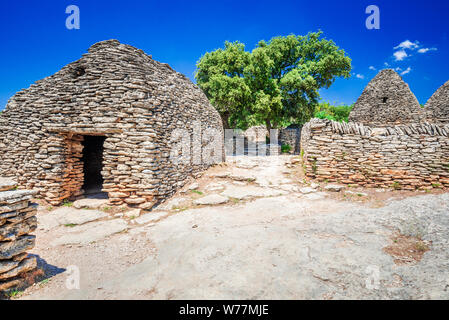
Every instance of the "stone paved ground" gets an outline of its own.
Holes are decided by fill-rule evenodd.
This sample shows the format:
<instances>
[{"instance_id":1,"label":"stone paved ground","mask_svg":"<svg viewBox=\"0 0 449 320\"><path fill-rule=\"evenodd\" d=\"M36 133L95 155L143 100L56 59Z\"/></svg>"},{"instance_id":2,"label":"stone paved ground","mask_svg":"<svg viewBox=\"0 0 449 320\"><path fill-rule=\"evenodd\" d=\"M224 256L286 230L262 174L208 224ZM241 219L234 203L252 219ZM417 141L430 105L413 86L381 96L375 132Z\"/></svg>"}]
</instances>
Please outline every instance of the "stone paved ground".
<instances>
[{"instance_id":1,"label":"stone paved ground","mask_svg":"<svg viewBox=\"0 0 449 320\"><path fill-rule=\"evenodd\" d=\"M37 244L32 253L38 255L40 264L51 277L27 289L19 298L26 299L229 299L449 299L449 194L441 191L429 194L381 190L344 189L335 193L335 187L307 183L303 179L297 158L288 156L258 158L254 157L232 157L227 164L214 167L154 211L138 217L126 213L112 214L109 208L96 202L94 209L59 208L48 211L42 208L38 215L40 226L37 232ZM72 265L80 269L80 290L67 290L66 284L71 278Z\"/></svg>"}]
</instances>

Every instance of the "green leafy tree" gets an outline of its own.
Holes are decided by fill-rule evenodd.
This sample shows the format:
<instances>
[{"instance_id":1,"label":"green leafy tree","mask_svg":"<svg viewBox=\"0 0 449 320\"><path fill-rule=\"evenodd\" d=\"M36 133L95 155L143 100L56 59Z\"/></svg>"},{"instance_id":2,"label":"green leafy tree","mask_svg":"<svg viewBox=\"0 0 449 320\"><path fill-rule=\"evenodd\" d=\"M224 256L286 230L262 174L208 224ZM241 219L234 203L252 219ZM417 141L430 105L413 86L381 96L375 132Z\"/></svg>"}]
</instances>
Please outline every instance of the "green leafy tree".
<instances>
[{"instance_id":1,"label":"green leafy tree","mask_svg":"<svg viewBox=\"0 0 449 320\"><path fill-rule=\"evenodd\" d=\"M327 102L323 102L318 104L315 110L314 116L315 118L326 119L335 121L340 122L348 122L349 115L354 105L354 104L350 105L346 105L334 106Z\"/></svg>"},{"instance_id":2,"label":"green leafy tree","mask_svg":"<svg viewBox=\"0 0 449 320\"><path fill-rule=\"evenodd\" d=\"M245 45L239 42L226 42L224 49L206 53L197 64L196 80L211 102L221 114L225 128L234 127L245 129L253 125L265 124L268 129L281 127L293 123L303 123L308 121L313 115L319 99L319 89L329 87L337 77L349 78L351 69L351 59L330 40L323 39L321 31L302 36L291 35L284 37L276 37L267 42L261 40L252 52L245 51Z\"/></svg>"},{"instance_id":3,"label":"green leafy tree","mask_svg":"<svg viewBox=\"0 0 449 320\"><path fill-rule=\"evenodd\" d=\"M251 121L252 91L245 80L244 71L250 62L250 53L246 52L244 44L237 42L231 43L226 41L224 49L219 49L215 51L206 53L197 64L197 71L195 76L198 84L205 94L221 115L224 127L229 129L229 125L244 127Z\"/></svg>"}]
</instances>

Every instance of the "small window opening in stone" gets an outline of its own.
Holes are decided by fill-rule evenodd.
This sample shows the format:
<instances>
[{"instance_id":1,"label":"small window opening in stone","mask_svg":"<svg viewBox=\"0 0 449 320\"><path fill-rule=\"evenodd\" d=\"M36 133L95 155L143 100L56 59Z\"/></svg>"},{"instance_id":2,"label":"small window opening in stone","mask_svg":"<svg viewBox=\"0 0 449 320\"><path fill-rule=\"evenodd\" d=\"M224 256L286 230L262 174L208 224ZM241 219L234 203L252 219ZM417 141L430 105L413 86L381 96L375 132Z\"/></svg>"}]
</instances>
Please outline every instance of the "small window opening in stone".
<instances>
[{"instance_id":1,"label":"small window opening in stone","mask_svg":"<svg viewBox=\"0 0 449 320\"><path fill-rule=\"evenodd\" d=\"M382 100L383 103L386 103L388 99L387 97L383 97Z\"/></svg>"},{"instance_id":2,"label":"small window opening in stone","mask_svg":"<svg viewBox=\"0 0 449 320\"><path fill-rule=\"evenodd\" d=\"M86 72L84 67L76 67L73 72L74 77L77 78L85 74Z\"/></svg>"}]
</instances>

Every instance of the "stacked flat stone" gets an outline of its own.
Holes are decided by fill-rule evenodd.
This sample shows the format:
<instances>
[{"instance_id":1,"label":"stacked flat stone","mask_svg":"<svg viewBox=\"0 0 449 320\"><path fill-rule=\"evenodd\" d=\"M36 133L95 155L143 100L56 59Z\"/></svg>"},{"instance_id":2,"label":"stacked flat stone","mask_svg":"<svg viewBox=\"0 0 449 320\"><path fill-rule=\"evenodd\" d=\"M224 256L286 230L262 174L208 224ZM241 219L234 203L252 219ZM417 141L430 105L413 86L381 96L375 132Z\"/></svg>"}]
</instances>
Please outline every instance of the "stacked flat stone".
<instances>
[{"instance_id":1,"label":"stacked flat stone","mask_svg":"<svg viewBox=\"0 0 449 320\"><path fill-rule=\"evenodd\" d=\"M426 116L424 110L420 106L418 101L410 89L407 83L404 82L400 75L391 69L386 69L380 71L368 84L361 95L356 102L349 116L349 121L372 125L377 127L384 126L390 126L399 124L419 122L425 119Z\"/></svg>"},{"instance_id":2,"label":"stacked flat stone","mask_svg":"<svg viewBox=\"0 0 449 320\"><path fill-rule=\"evenodd\" d=\"M35 257L30 257L26 251L32 249L35 244L35 236L29 234L37 228L36 207L30 204L30 199L37 193L34 191L16 190L17 184L10 179L0 178L0 293L9 289L22 286L26 281L23 275L36 268L37 263Z\"/></svg>"},{"instance_id":3,"label":"stacked flat stone","mask_svg":"<svg viewBox=\"0 0 449 320\"><path fill-rule=\"evenodd\" d=\"M201 90L183 75L174 71L166 64L155 61L141 50L114 40L95 43L82 58L66 66L55 74L37 82L13 96L0 116L0 175L16 179L20 187L37 190L40 196L53 205L58 205L66 199L73 199L82 194L83 180L82 144L85 135L105 136L103 158L103 191L108 193L111 204L119 205L124 203L147 209L169 197L185 184L189 178L213 165L224 160L223 143L223 130L221 118ZM216 129L218 137L214 142L222 152L223 157L212 163L191 143L191 156L198 156L203 161L174 163L170 157L174 145L179 143L173 137L174 129L187 130L182 138L193 140L202 148L208 143L207 132Z\"/></svg>"},{"instance_id":4,"label":"stacked flat stone","mask_svg":"<svg viewBox=\"0 0 449 320\"><path fill-rule=\"evenodd\" d=\"M449 187L449 125L439 125L427 123L419 123L389 127L370 127L357 123L340 123L327 120L313 119L303 127L301 144L303 151L303 160L306 175L311 178L369 187L394 187L408 190L421 189L437 186L444 186Z\"/></svg>"}]
</instances>

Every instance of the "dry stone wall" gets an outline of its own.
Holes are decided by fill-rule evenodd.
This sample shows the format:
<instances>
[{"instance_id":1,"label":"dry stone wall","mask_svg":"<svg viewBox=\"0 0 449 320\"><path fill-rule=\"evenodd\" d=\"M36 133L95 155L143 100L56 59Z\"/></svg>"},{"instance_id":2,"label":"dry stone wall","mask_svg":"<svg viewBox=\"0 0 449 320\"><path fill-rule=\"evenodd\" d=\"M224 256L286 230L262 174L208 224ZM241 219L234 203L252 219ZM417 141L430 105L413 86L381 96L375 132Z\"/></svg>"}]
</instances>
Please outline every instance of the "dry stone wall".
<instances>
[{"instance_id":1,"label":"dry stone wall","mask_svg":"<svg viewBox=\"0 0 449 320\"><path fill-rule=\"evenodd\" d=\"M108 192L112 204L127 204L148 208L170 196L187 181L189 177L202 171L211 165L210 161L180 162L175 164L169 159L174 142L172 134L175 129L187 129L190 151L201 156L201 147L210 146L208 130L215 129L221 138L214 141L215 150L223 149L223 131L221 119L218 113L210 104L203 92L183 75L174 71L166 64L157 62L140 50L128 45L121 44L115 39L94 44L81 59L66 66L56 74L39 81L12 97L0 118L0 175L15 178L21 188L38 190L38 196L47 200L50 204L57 205L66 199L71 199L82 194L83 177L82 166L83 137L87 135L105 136L103 159L103 191Z\"/></svg>"},{"instance_id":2,"label":"dry stone wall","mask_svg":"<svg viewBox=\"0 0 449 320\"><path fill-rule=\"evenodd\" d=\"M377 128L357 123L340 123L327 120L313 119L303 127L301 144L304 169L306 174L309 178L369 187L393 187L412 190L419 188L423 189L438 186L449 186L449 125L439 125L426 123Z\"/></svg>"},{"instance_id":3,"label":"dry stone wall","mask_svg":"<svg viewBox=\"0 0 449 320\"><path fill-rule=\"evenodd\" d=\"M36 214L37 210L36 205L30 205L30 199L37 193L33 191L15 190L17 184L13 181L9 179L0 178L0 293L4 292L9 289L23 286L27 284L24 275L36 268L37 264L35 256L29 256L26 252L34 247L35 241L35 236L29 234L37 228L37 221Z\"/></svg>"}]
</instances>

